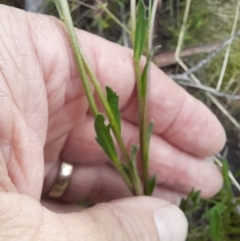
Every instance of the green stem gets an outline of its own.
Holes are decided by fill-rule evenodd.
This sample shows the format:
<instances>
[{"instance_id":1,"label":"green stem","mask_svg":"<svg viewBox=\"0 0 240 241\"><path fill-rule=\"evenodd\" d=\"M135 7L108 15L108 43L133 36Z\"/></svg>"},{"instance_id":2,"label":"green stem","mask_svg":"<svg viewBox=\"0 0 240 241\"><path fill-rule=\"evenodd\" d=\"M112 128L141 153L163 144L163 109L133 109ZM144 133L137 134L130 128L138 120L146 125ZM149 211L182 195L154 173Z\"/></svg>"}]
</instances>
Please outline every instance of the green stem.
<instances>
[{"instance_id":1,"label":"green stem","mask_svg":"<svg viewBox=\"0 0 240 241\"><path fill-rule=\"evenodd\" d=\"M94 87L99 96L100 99L104 107L111 124L112 129L120 149L129 168L129 170L133 183L135 190L135 194L138 195L142 195L142 193L141 182L137 171L135 165L133 165L130 157L122 139L120 131L118 127L119 126L114 123L116 123L115 118L107 101L98 82L96 77L89 66L87 62L86 58L84 58L85 67L87 72Z\"/></svg>"},{"instance_id":2,"label":"green stem","mask_svg":"<svg viewBox=\"0 0 240 241\"><path fill-rule=\"evenodd\" d=\"M141 82L141 72L140 68L139 61L135 61L135 70L137 83L138 99L138 106L139 114L138 112L139 118L139 131L140 149L141 163L143 180L144 192L145 196L149 194L149 184L148 186L149 180L149 175L148 170L149 166L148 153L147 132L147 102L146 93L142 93L142 89L144 89Z\"/></svg>"},{"instance_id":3,"label":"green stem","mask_svg":"<svg viewBox=\"0 0 240 241\"><path fill-rule=\"evenodd\" d=\"M151 54L153 34L153 28L156 12L158 0L149 0L149 6L147 30L147 36L137 36L140 37L145 38L146 54L149 57L147 58L145 68L142 73L140 66L140 57L137 53L134 45L134 60L136 80L137 84L138 98L139 122L139 137L140 145L141 163L144 192L145 195L151 195L152 190L152 186L151 179L149 179L149 138L148 134L150 135L148 128L147 112L147 108L148 100L147 102L148 78L148 70L149 66L148 65L151 58ZM141 14L140 17L136 24L137 26L131 28L133 29L137 28L143 25L141 18ZM134 39L133 45L137 44L139 39ZM132 19L134 18L132 15Z\"/></svg>"},{"instance_id":4,"label":"green stem","mask_svg":"<svg viewBox=\"0 0 240 241\"><path fill-rule=\"evenodd\" d=\"M58 9L68 31L74 54L79 73L81 77L87 98L89 102L90 107L95 117L99 112L95 102L89 83L88 74L89 74L93 84L98 93L103 104L105 108L109 118L112 123L115 123L115 119L111 110L103 94L96 78L92 72L84 56L84 54L77 37L74 29L72 20L68 4L66 0L55 0L56 5ZM132 185L127 173L123 168L120 160L115 160L114 163L116 168L119 172L122 177L129 188L137 194L141 192L134 187L137 190L133 190L133 185ZM113 130L117 140L121 145L121 150L123 150L126 157L127 153L124 145L117 126L113 124Z\"/></svg>"},{"instance_id":5,"label":"green stem","mask_svg":"<svg viewBox=\"0 0 240 241\"><path fill-rule=\"evenodd\" d=\"M128 175L124 169L122 164L120 160L118 159L117 158L114 162L115 167L116 169L122 177L128 187L133 194L135 194L136 190L135 192L135 187L134 187L132 182Z\"/></svg>"},{"instance_id":6,"label":"green stem","mask_svg":"<svg viewBox=\"0 0 240 241\"><path fill-rule=\"evenodd\" d=\"M145 195L149 195L150 192L149 187L149 162L148 151L147 134L147 103L146 98L144 99L142 99L139 107L141 108L140 115L140 139L141 155L143 170L143 177L144 193Z\"/></svg>"},{"instance_id":7,"label":"green stem","mask_svg":"<svg viewBox=\"0 0 240 241\"><path fill-rule=\"evenodd\" d=\"M79 47L79 42L75 33L73 26L73 24L68 4L66 0L60 0L57 2L56 0L56 5L61 17L62 17L69 34L70 39L72 44L73 51L77 65L78 71L81 77L82 81L88 101L93 114L94 114L95 117L98 113L98 109L95 102L88 80L88 77L84 66L84 62Z\"/></svg>"}]
</instances>

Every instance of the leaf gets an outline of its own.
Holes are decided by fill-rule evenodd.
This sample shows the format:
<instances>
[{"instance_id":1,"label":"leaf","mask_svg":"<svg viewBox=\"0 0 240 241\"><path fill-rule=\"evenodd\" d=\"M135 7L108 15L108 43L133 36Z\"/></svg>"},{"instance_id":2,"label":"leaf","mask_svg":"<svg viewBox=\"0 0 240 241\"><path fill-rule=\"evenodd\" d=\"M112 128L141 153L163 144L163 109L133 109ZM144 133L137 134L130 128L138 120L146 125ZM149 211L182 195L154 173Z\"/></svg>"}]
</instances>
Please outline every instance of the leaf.
<instances>
[{"instance_id":1,"label":"leaf","mask_svg":"<svg viewBox=\"0 0 240 241\"><path fill-rule=\"evenodd\" d=\"M232 199L233 195L231 186L231 182L229 176L229 166L226 160L223 160L222 172L224 180L224 187L227 192L227 196L225 196L225 198Z\"/></svg>"},{"instance_id":2,"label":"leaf","mask_svg":"<svg viewBox=\"0 0 240 241\"><path fill-rule=\"evenodd\" d=\"M149 150L149 146L152 132L153 132L154 124L153 120L151 120L148 126L147 131L147 138L148 148Z\"/></svg>"},{"instance_id":3,"label":"leaf","mask_svg":"<svg viewBox=\"0 0 240 241\"><path fill-rule=\"evenodd\" d=\"M150 192L146 194L150 196L151 196L153 192L156 185L157 176L155 175L153 176L149 179L148 186L148 192Z\"/></svg>"},{"instance_id":4,"label":"leaf","mask_svg":"<svg viewBox=\"0 0 240 241\"><path fill-rule=\"evenodd\" d=\"M201 191L196 191L192 190L189 194L187 198L185 200L184 197L181 201L180 207L182 211L186 214L191 213L197 211L200 207L200 197Z\"/></svg>"},{"instance_id":5,"label":"leaf","mask_svg":"<svg viewBox=\"0 0 240 241\"><path fill-rule=\"evenodd\" d=\"M98 114L95 119L95 125L94 123L95 130L97 135L96 140L102 148L108 157L114 162L118 160L117 154L112 137L110 133L110 125L107 125L104 123L105 119L103 115L102 114Z\"/></svg>"},{"instance_id":6,"label":"leaf","mask_svg":"<svg viewBox=\"0 0 240 241\"><path fill-rule=\"evenodd\" d=\"M137 153L139 149L139 147L134 145L132 145L131 148L131 162L129 163L130 165L131 172L132 176L131 174L131 179L135 187L136 193L134 194L139 195L141 192L142 194L142 187L141 182L137 168L136 161Z\"/></svg>"},{"instance_id":7,"label":"leaf","mask_svg":"<svg viewBox=\"0 0 240 241\"><path fill-rule=\"evenodd\" d=\"M115 92L109 87L107 85L106 89L107 95L107 100L110 107L114 116L116 123L119 129L120 132L121 130L121 119L120 112L118 104L119 100L119 98ZM112 125L115 123L111 123Z\"/></svg>"},{"instance_id":8,"label":"leaf","mask_svg":"<svg viewBox=\"0 0 240 241\"><path fill-rule=\"evenodd\" d=\"M191 194L191 199L192 203L194 206L199 204L200 202L200 197L201 191L192 191Z\"/></svg>"},{"instance_id":9,"label":"leaf","mask_svg":"<svg viewBox=\"0 0 240 241\"><path fill-rule=\"evenodd\" d=\"M137 146L133 145L131 147L131 158L132 162L136 163L136 159L137 153L139 148Z\"/></svg>"},{"instance_id":10,"label":"leaf","mask_svg":"<svg viewBox=\"0 0 240 241\"><path fill-rule=\"evenodd\" d=\"M150 67L152 60L153 57L158 50L161 46L156 46L149 54L147 60L147 61L143 70L141 78L141 96L142 98L146 98L147 90L147 85L149 77Z\"/></svg>"},{"instance_id":11,"label":"leaf","mask_svg":"<svg viewBox=\"0 0 240 241\"><path fill-rule=\"evenodd\" d=\"M210 223L209 230L210 234L209 234L212 241L222 241L222 235L220 235L221 231L220 233L221 225L221 220L219 214L216 211L212 212L211 211L211 216L210 214L208 218Z\"/></svg>"},{"instance_id":12,"label":"leaf","mask_svg":"<svg viewBox=\"0 0 240 241\"><path fill-rule=\"evenodd\" d=\"M127 166L124 162L121 162L121 164L124 170L129 177L130 179L131 177L129 170Z\"/></svg>"},{"instance_id":13,"label":"leaf","mask_svg":"<svg viewBox=\"0 0 240 241\"><path fill-rule=\"evenodd\" d=\"M225 208L224 204L220 202L221 203L218 203L212 208L205 213L204 216L209 222L209 235L212 241L220 241L224 240L223 237L224 236L223 233L222 213L223 213Z\"/></svg>"},{"instance_id":14,"label":"leaf","mask_svg":"<svg viewBox=\"0 0 240 241\"><path fill-rule=\"evenodd\" d=\"M147 34L147 30L148 22L146 16L146 7L143 1L144 0L139 0L137 11L137 14L136 29L134 43L134 59L135 61L139 61L143 53L144 47L146 40Z\"/></svg>"}]
</instances>

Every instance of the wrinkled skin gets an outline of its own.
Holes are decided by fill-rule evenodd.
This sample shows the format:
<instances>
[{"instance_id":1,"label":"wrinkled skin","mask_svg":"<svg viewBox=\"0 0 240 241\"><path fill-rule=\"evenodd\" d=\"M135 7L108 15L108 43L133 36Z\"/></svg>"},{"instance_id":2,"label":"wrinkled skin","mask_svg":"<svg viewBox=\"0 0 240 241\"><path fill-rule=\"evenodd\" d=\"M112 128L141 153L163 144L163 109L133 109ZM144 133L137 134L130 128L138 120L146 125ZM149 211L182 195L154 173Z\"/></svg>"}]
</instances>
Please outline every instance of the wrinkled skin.
<instances>
[{"instance_id":1,"label":"wrinkled skin","mask_svg":"<svg viewBox=\"0 0 240 241\"><path fill-rule=\"evenodd\" d=\"M222 186L222 179L219 170L204 159L222 149L225 142L224 130L214 115L200 102L188 94L154 66L151 67L151 77L149 93L149 115L155 122L154 134L150 146L150 172L158 174L157 187L154 193L155 198L127 198L131 195L118 174L108 163L105 155L94 139L93 119L78 74L65 29L62 23L54 18L32 14L0 5L0 154L0 192L0 240L137 240L159 240L157 230L153 224L153 214L160 208L168 208L176 218L176 225L183 228L168 240L184 240L187 224L181 212L172 205L158 198L177 204L182 196L186 195L192 188L201 189L204 198L214 195ZM85 32L77 30L77 34L91 65L103 87L108 85L120 95L120 104L122 119L122 132L125 143L128 147L133 143L138 143L137 118L137 101L132 60L132 51ZM61 200L68 203L55 202L42 198L46 196L57 175L60 157L74 164L74 172L70 185ZM83 199L95 203L106 202L82 211L74 203Z\"/></svg>"}]
</instances>

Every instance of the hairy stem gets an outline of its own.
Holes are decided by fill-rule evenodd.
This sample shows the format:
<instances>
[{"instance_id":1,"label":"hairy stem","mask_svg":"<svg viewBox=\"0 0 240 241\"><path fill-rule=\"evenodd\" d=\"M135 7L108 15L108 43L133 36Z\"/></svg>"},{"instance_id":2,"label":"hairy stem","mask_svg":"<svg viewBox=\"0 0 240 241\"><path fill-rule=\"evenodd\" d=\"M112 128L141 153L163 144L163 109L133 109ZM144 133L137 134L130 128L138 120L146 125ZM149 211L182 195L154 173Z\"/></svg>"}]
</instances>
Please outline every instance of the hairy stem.
<instances>
[{"instance_id":1,"label":"hairy stem","mask_svg":"<svg viewBox=\"0 0 240 241\"><path fill-rule=\"evenodd\" d=\"M103 104L108 115L110 121L113 127L113 131L121 149L126 157L128 155L117 126L115 123L115 119L105 97L102 92L98 81L91 70L87 62L75 32L74 29L72 20L68 4L66 0L55 0L56 5L58 9L68 31L74 54L79 73L81 77L87 98L91 109L95 117L99 112L95 102L89 83L89 76ZM116 168L124 180L127 185L130 189L132 191L137 194L141 194L140 190L136 190L136 186L134 189L130 179L123 167L120 160L115 160L114 163Z\"/></svg>"},{"instance_id":2,"label":"hairy stem","mask_svg":"<svg viewBox=\"0 0 240 241\"><path fill-rule=\"evenodd\" d=\"M95 117L98 113L98 109L93 95L89 84L87 73L84 66L84 61L83 61L81 49L79 47L79 42L74 30L73 25L73 24L68 4L66 0L58 0L60 1L55 1L60 15L62 17L68 32L72 46L74 55L77 65L78 71L81 77L82 81L88 101L93 114L94 114Z\"/></svg>"},{"instance_id":3,"label":"hairy stem","mask_svg":"<svg viewBox=\"0 0 240 241\"><path fill-rule=\"evenodd\" d=\"M148 153L147 132L147 104L146 93L143 93L142 88L143 90L143 87L141 83L141 71L140 67L139 62L135 61L135 70L137 82L138 100L138 108L139 114L138 112L139 120L139 135L140 147L141 165L142 169L143 181L144 193L145 195L149 193L148 185L149 177L148 169L149 165L148 157Z\"/></svg>"},{"instance_id":4,"label":"hairy stem","mask_svg":"<svg viewBox=\"0 0 240 241\"><path fill-rule=\"evenodd\" d=\"M134 165L133 165L127 150L122 139L120 131L118 127L115 123L116 123L115 118L112 112L104 95L98 81L97 81L96 77L89 66L85 57L84 61L87 72L93 85L94 86L105 109L110 122L112 124L111 126L115 137L120 149L129 168L130 173L135 189L135 194L138 195L142 195L141 181L140 180L139 176L136 171Z\"/></svg>"}]
</instances>

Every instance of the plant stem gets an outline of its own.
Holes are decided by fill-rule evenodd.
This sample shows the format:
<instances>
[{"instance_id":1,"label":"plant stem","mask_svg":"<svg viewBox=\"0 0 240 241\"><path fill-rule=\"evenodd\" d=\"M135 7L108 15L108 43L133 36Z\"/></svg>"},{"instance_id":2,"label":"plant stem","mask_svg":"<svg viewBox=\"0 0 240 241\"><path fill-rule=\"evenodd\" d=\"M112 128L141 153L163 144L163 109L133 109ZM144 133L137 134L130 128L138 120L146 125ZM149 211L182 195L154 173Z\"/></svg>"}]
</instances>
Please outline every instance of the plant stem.
<instances>
[{"instance_id":1,"label":"plant stem","mask_svg":"<svg viewBox=\"0 0 240 241\"><path fill-rule=\"evenodd\" d=\"M146 38L145 43L147 49L146 53L148 57L148 60L146 60L145 68L147 68L145 74L140 68L140 58L138 59L135 54L134 61L136 78L138 94L138 99L139 121L139 133L140 145L141 163L143 179L144 193L146 195L151 195L151 191L149 175L149 142L148 137L147 108L148 100L147 102L148 86L149 76L148 75L149 61L151 61L151 56L153 36L153 28L156 11L159 0L149 1L148 20L148 24L147 26L148 30L146 36L138 36L138 37ZM134 46L137 41L137 39L134 40ZM135 24L141 24L140 21Z\"/></svg>"},{"instance_id":2,"label":"plant stem","mask_svg":"<svg viewBox=\"0 0 240 241\"><path fill-rule=\"evenodd\" d=\"M134 46L135 37L136 21L136 0L131 0L131 14L130 12L131 16L131 24L132 38L132 42Z\"/></svg>"},{"instance_id":3,"label":"plant stem","mask_svg":"<svg viewBox=\"0 0 240 241\"><path fill-rule=\"evenodd\" d=\"M118 144L120 149L129 168L129 170L135 189L135 194L138 195L142 195L142 193L141 182L137 171L135 170L136 168L132 163L131 159L124 144L120 131L118 127L115 123L116 123L115 118L102 91L98 81L97 81L96 77L89 66L87 62L86 58L84 58L85 67L87 72L94 87L99 96L100 99L105 109L110 122L113 125L111 125L113 132Z\"/></svg>"},{"instance_id":4,"label":"plant stem","mask_svg":"<svg viewBox=\"0 0 240 241\"><path fill-rule=\"evenodd\" d=\"M66 0L56 0L55 2L59 11L61 11L61 14L66 27L68 31L74 54L79 73L81 77L87 98L89 102L90 107L95 117L99 112L94 99L89 83L88 74L89 74L93 84L103 103L109 118L112 123L113 128L116 138L121 145L121 150L123 150L125 155L128 155L122 140L121 136L117 127L117 125L114 125L115 121L114 117L105 97L104 96L101 90L101 88L97 80L86 61L84 54L74 30L73 24L68 4ZM120 160L113 160L116 168L131 191L139 195L142 192L135 187L133 188L131 181L133 181L129 179L128 175L124 169Z\"/></svg>"},{"instance_id":5,"label":"plant stem","mask_svg":"<svg viewBox=\"0 0 240 241\"><path fill-rule=\"evenodd\" d=\"M144 194L148 196L149 190L149 184L148 186L149 180L149 175L148 170L149 166L148 153L147 132L147 102L146 93L142 93L143 87L141 81L141 73L140 66L138 61L135 61L135 69L137 84L138 97L139 123L139 133L140 149L141 163L143 179Z\"/></svg>"},{"instance_id":6,"label":"plant stem","mask_svg":"<svg viewBox=\"0 0 240 241\"><path fill-rule=\"evenodd\" d=\"M153 3L150 10L149 28L148 45L148 51L149 53L152 49L153 38L154 30L154 25L157 9L158 4L162 4L161 3L162 0L152 0L153 2Z\"/></svg>"},{"instance_id":7,"label":"plant stem","mask_svg":"<svg viewBox=\"0 0 240 241\"><path fill-rule=\"evenodd\" d=\"M94 114L95 117L98 113L98 109L95 102L89 83L87 74L85 69L81 51L79 47L79 42L75 33L73 26L73 24L68 4L66 0L57 0L59 1L55 1L58 9L61 13L63 20L68 31L69 35L72 45L73 51L77 65L78 70L81 77L82 81L88 101L93 114Z\"/></svg>"},{"instance_id":8,"label":"plant stem","mask_svg":"<svg viewBox=\"0 0 240 241\"><path fill-rule=\"evenodd\" d=\"M114 164L116 169L119 173L123 179L127 186L134 195L136 191L135 192L135 187L134 187L132 182L128 175L124 169L120 160L118 159L116 160L115 160Z\"/></svg>"}]
</instances>

